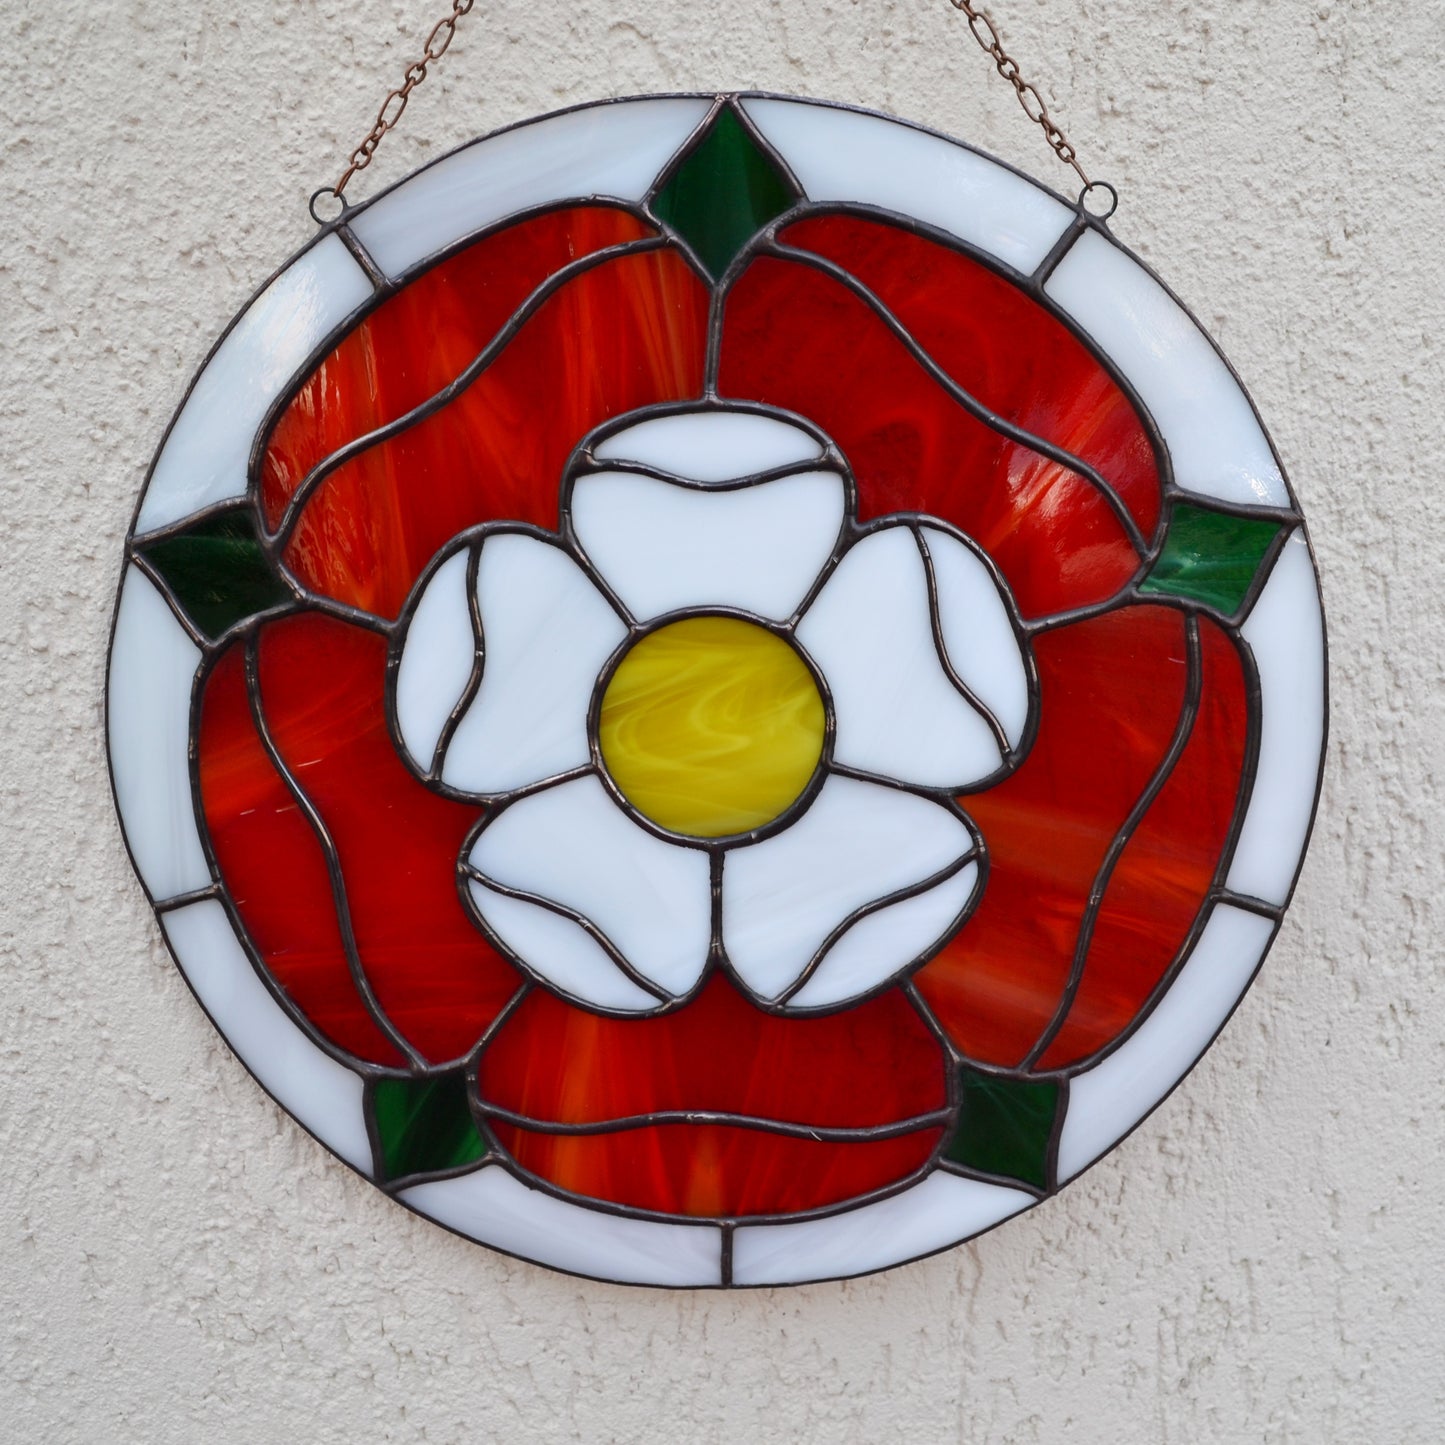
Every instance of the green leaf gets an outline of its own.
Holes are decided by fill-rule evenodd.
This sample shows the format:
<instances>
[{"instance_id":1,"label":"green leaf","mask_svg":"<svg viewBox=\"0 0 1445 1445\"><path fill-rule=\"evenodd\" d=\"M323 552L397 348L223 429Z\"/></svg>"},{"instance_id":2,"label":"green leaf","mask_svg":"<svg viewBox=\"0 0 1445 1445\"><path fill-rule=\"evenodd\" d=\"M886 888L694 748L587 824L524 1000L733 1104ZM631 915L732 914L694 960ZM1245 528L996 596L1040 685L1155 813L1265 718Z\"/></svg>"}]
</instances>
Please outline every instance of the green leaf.
<instances>
[{"instance_id":1,"label":"green leaf","mask_svg":"<svg viewBox=\"0 0 1445 1445\"><path fill-rule=\"evenodd\" d=\"M721 109L713 122L653 199L653 211L691 246L714 279L719 279L750 239L769 222L792 206L799 197L795 188L729 105Z\"/></svg>"},{"instance_id":2,"label":"green leaf","mask_svg":"<svg viewBox=\"0 0 1445 1445\"><path fill-rule=\"evenodd\" d=\"M967 1068L960 1070L961 1100L959 1121L945 1151L946 1158L976 1172L1013 1179L1039 1189L1052 1188L1048 1156L1061 1100L1061 1086L1050 1081L1024 1081L986 1075Z\"/></svg>"},{"instance_id":3,"label":"green leaf","mask_svg":"<svg viewBox=\"0 0 1445 1445\"><path fill-rule=\"evenodd\" d=\"M1226 616L1233 616L1244 602L1260 566L1281 528L1275 521L1232 515L1191 504L1175 503L1161 553L1139 590L1144 593L1174 595L1207 605Z\"/></svg>"},{"instance_id":4,"label":"green leaf","mask_svg":"<svg viewBox=\"0 0 1445 1445\"><path fill-rule=\"evenodd\" d=\"M250 509L244 508L212 515L188 530L138 549L168 586L181 607L203 633L214 640L242 619L291 600L293 596L273 570L262 548Z\"/></svg>"},{"instance_id":5,"label":"green leaf","mask_svg":"<svg viewBox=\"0 0 1445 1445\"><path fill-rule=\"evenodd\" d=\"M386 1077L375 1080L367 1094L380 1156L379 1165L386 1183L409 1176L457 1170L482 1159L489 1148L478 1130L470 1105L467 1079L460 1069L422 1077Z\"/></svg>"}]
</instances>

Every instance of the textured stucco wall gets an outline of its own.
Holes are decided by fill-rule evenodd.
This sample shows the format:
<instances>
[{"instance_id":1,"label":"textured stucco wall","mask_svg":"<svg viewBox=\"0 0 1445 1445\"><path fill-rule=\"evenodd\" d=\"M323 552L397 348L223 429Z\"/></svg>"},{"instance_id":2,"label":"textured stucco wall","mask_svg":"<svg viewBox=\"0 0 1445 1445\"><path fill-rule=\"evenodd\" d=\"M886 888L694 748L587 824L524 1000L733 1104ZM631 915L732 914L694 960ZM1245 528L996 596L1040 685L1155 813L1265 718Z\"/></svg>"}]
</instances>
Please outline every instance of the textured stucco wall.
<instances>
[{"instance_id":1,"label":"textured stucco wall","mask_svg":"<svg viewBox=\"0 0 1445 1445\"><path fill-rule=\"evenodd\" d=\"M1445 1405L1441 942L1440 785L1445 615L1439 601L1442 287L1439 254L1445 8L1364 0L1007 0L1002 27L1099 174L1121 185L1118 233L1159 268L1219 338L1255 393L1312 522L1332 632L1333 735L1324 807L1296 904L1260 981L1211 1055L1137 1135L1064 1195L969 1247L865 1282L736 1295L664 1295L583 1283L491 1255L405 1213L328 1157L263 1096L190 1001L127 864L107 789L101 727L103 660L122 540L147 462L194 366L250 289L309 233L303 198L334 169L440 4L97 0L70 13L36 0L0 0L7 78L0 92L0 532L0 897L3 1218L0 1416L7 1439L72 1441L509 1440L943 1440L1034 1442L1434 1442ZM951 129L1060 184L1062 175L942 0L605 4L488 0L380 155L379 183L480 130L590 96L672 88L759 86L860 101Z\"/></svg>"}]
</instances>

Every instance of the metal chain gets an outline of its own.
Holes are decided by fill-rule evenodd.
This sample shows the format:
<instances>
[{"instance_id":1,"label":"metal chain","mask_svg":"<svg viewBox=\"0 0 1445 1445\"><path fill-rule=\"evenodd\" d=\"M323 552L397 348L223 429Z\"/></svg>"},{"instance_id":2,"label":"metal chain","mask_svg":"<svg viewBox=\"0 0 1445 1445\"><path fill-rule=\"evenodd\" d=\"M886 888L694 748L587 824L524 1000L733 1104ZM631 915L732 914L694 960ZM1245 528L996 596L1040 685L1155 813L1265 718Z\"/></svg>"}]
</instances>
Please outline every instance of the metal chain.
<instances>
[{"instance_id":1,"label":"metal chain","mask_svg":"<svg viewBox=\"0 0 1445 1445\"><path fill-rule=\"evenodd\" d=\"M426 79L430 65L441 58L452 43L458 21L472 10L476 0L453 0L452 10L432 28L421 57L406 68L402 84L387 95L367 136L349 157L348 164L330 192L340 201L353 176L368 166L383 137L397 125L405 111L412 91ZM982 50L992 59L998 74L1012 86L1027 117L1040 127L1059 160L1072 168L1083 182L1086 193L1095 187L1078 160L1075 148L1049 114L1046 103L1034 85L1024 80L1017 63L1003 48L997 27L987 11L968 0L950 0L951 4L967 18L970 31Z\"/></svg>"},{"instance_id":2,"label":"metal chain","mask_svg":"<svg viewBox=\"0 0 1445 1445\"><path fill-rule=\"evenodd\" d=\"M426 79L429 66L442 57L452 42L458 21L472 10L475 0L454 0L451 12L436 24L429 35L421 58L408 66L404 73L403 84L389 93L380 108L369 134L351 154L346 168L331 190L338 199L342 198L346 187L354 175L368 166L383 137L397 125L406 109L411 92Z\"/></svg>"},{"instance_id":3,"label":"metal chain","mask_svg":"<svg viewBox=\"0 0 1445 1445\"><path fill-rule=\"evenodd\" d=\"M1083 182L1087 192L1093 185L1077 158L1076 150L1050 115L1044 100L1033 85L1022 78L1017 62L1003 50L1000 37L994 22L986 11L967 0L950 0L951 4L967 18L970 30L978 44L993 61L1000 76L1011 84L1026 115L1043 130L1046 140L1061 161L1072 168Z\"/></svg>"}]
</instances>

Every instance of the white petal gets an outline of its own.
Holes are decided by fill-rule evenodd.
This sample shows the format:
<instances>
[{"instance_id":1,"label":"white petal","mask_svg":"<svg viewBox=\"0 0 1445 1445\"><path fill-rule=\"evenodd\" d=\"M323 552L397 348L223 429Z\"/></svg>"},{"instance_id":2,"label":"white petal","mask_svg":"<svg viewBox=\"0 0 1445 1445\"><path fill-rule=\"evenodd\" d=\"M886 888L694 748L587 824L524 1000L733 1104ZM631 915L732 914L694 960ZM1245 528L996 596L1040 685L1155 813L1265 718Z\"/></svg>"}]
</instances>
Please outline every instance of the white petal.
<instances>
[{"instance_id":1,"label":"white petal","mask_svg":"<svg viewBox=\"0 0 1445 1445\"><path fill-rule=\"evenodd\" d=\"M956 673L1000 723L1012 748L1018 746L1027 724L1030 705L1028 676L1023 665L1013 615L992 569L971 546L941 529L926 526L920 529L927 547L937 589L939 624L949 661Z\"/></svg>"},{"instance_id":2,"label":"white petal","mask_svg":"<svg viewBox=\"0 0 1445 1445\"><path fill-rule=\"evenodd\" d=\"M846 506L845 482L835 471L803 473L735 489L720 490L683 486L636 474L603 471L578 477L570 503L576 537L600 573L636 618L644 619L687 606L727 605L779 620L792 616L804 599L837 542Z\"/></svg>"},{"instance_id":3,"label":"white petal","mask_svg":"<svg viewBox=\"0 0 1445 1445\"><path fill-rule=\"evenodd\" d=\"M703 482L723 482L786 466L822 459L823 449L816 436L781 418L747 411L706 409L654 417L611 434L594 447L593 456L605 460L627 460L672 474Z\"/></svg>"},{"instance_id":4,"label":"white petal","mask_svg":"<svg viewBox=\"0 0 1445 1445\"><path fill-rule=\"evenodd\" d=\"M710 862L705 852L664 842L632 822L591 775L525 797L505 810L478 836L468 860L485 881L542 898L587 918L639 974L673 998L687 993L699 979L707 961L711 936ZM589 971L599 982L589 986L585 976L568 993L601 1004L600 994L616 988L612 980L601 978L598 965ZM534 956L526 945L510 944L527 965L545 976L549 966L544 952ZM492 922L490 898L478 897L478 908Z\"/></svg>"},{"instance_id":5,"label":"white petal","mask_svg":"<svg viewBox=\"0 0 1445 1445\"><path fill-rule=\"evenodd\" d=\"M532 902L500 893L473 879L468 885L478 911L504 945L557 991L596 1006L626 1012L649 1012L658 1008L660 1000L630 980L603 948L577 921Z\"/></svg>"},{"instance_id":6,"label":"white petal","mask_svg":"<svg viewBox=\"0 0 1445 1445\"><path fill-rule=\"evenodd\" d=\"M723 864L723 937L729 960L740 978L759 998L775 999L797 980L837 928L861 909L900 890L916 886L955 863L974 848L974 838L964 823L943 805L882 785L829 776L811 808L791 827L762 842L729 850ZM881 947L869 968L845 954L855 993L865 992L908 966L921 951L903 929L898 948Z\"/></svg>"},{"instance_id":7,"label":"white petal","mask_svg":"<svg viewBox=\"0 0 1445 1445\"><path fill-rule=\"evenodd\" d=\"M868 535L848 552L798 626L797 637L819 667L832 693L836 722L835 757L841 764L920 786L962 788L997 771L1003 761L998 742L988 723L950 681L939 660L923 558L912 530L900 524ZM1023 665L1015 647L1012 665L1022 672Z\"/></svg>"},{"instance_id":8,"label":"white petal","mask_svg":"<svg viewBox=\"0 0 1445 1445\"><path fill-rule=\"evenodd\" d=\"M429 773L439 739L452 712L464 693L475 663L476 646L467 591L467 571L473 548L463 547L442 563L428 579L407 627L396 680L396 717L401 740L418 771Z\"/></svg>"},{"instance_id":9,"label":"white petal","mask_svg":"<svg viewBox=\"0 0 1445 1445\"><path fill-rule=\"evenodd\" d=\"M576 563L561 549L525 534L503 533L487 537L482 544L477 589L482 623L484 666L479 691L454 732L443 764L442 781L460 790L483 795L502 793L584 765L591 759L586 716L599 671L627 634L625 626Z\"/></svg>"},{"instance_id":10,"label":"white petal","mask_svg":"<svg viewBox=\"0 0 1445 1445\"><path fill-rule=\"evenodd\" d=\"M974 861L929 890L866 915L849 927L825 954L816 972L788 1002L789 1008L806 1009L837 1005L860 996L878 984L880 967L893 972L920 957L954 932L974 904L979 880L979 865Z\"/></svg>"}]
</instances>

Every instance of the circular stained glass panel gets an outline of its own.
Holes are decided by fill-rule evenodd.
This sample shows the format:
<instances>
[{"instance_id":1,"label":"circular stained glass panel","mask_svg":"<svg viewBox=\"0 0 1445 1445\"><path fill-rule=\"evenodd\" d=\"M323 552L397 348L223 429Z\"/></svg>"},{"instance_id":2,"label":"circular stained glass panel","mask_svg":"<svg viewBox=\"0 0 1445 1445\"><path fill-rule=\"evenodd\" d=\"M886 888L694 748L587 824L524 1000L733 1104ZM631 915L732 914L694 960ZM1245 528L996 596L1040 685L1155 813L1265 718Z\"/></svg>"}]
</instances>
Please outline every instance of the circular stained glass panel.
<instances>
[{"instance_id":1,"label":"circular stained glass panel","mask_svg":"<svg viewBox=\"0 0 1445 1445\"><path fill-rule=\"evenodd\" d=\"M1249 400L1206 334L1101 222L977 150L879 115L782 97L643 97L549 116L466 146L328 225L245 307L198 374L158 453L128 541L108 680L111 769L129 848L175 957L205 1010L261 1084L329 1149L412 1209L492 1247L569 1272L658 1286L776 1285L876 1271L968 1239L1050 1196L1127 1134L1204 1052L1250 982L1289 902L1315 808L1325 724L1324 624L1304 522Z\"/></svg>"}]
</instances>

